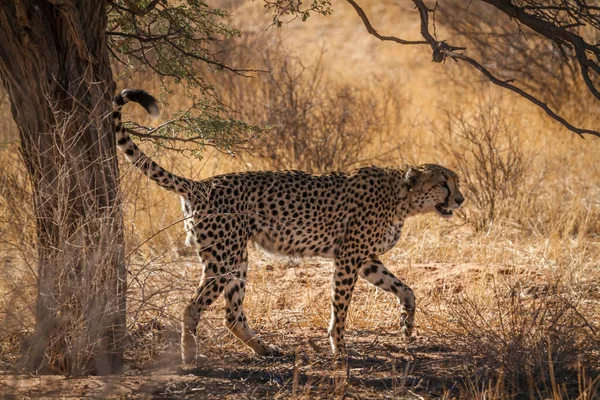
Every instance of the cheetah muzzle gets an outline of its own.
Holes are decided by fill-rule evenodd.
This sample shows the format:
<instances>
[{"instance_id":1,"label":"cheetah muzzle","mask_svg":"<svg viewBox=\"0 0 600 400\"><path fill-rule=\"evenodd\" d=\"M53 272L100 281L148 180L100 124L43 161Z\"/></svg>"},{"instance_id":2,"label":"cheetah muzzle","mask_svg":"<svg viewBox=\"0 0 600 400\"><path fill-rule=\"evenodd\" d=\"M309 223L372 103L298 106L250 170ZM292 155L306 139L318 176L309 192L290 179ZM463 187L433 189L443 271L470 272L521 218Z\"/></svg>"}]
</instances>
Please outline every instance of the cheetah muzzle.
<instances>
[{"instance_id":1,"label":"cheetah muzzle","mask_svg":"<svg viewBox=\"0 0 600 400\"><path fill-rule=\"evenodd\" d=\"M203 312L223 294L225 301L225 324L232 334L259 355L276 355L281 353L277 346L266 344L250 327L243 308L246 287L248 263L247 244L250 240L274 253L297 256L319 256L334 259L334 271L331 288L331 318L328 331L332 350L336 358L346 354L345 324L355 284L360 277L395 296L400 304L401 331L409 337L414 328L415 298L413 291L389 271L378 258L398 242L405 218L434 211L446 219L465 201L459 190L457 175L449 169L433 164L395 168L366 167L349 172L336 172L316 175L298 171L243 172L215 176L199 181L184 178L167 171L144 154L130 138L121 122L121 109L129 101L137 102L153 115L158 113L157 101L145 91L126 89L114 98L113 115L117 145L129 161L160 186L180 195L187 244L195 246L202 261L203 273L200 283L184 309L182 320L181 350L184 362L193 362L197 356L196 329Z\"/></svg>"}]
</instances>

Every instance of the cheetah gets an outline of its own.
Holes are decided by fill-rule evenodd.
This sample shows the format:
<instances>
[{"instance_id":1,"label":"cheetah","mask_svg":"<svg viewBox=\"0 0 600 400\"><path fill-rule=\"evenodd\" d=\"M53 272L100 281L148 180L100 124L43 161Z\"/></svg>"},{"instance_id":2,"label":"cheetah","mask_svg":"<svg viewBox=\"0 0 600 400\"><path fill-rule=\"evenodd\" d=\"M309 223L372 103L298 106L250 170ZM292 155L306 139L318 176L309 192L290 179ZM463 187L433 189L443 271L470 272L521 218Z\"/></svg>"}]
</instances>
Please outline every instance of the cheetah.
<instances>
[{"instance_id":1,"label":"cheetah","mask_svg":"<svg viewBox=\"0 0 600 400\"><path fill-rule=\"evenodd\" d=\"M432 211L447 219L464 202L457 175L449 169L433 164L395 168L366 167L349 172L336 172L316 175L298 171L273 171L230 173L198 181L186 179L165 170L144 154L130 138L121 121L121 108L129 101L137 102L153 116L159 112L155 98L143 90L125 89L114 98L113 113L117 145L127 159L161 187L177 193L180 197L186 234L186 245L195 246L202 263L203 271L200 283L184 310L182 318L181 351L184 364L196 360L196 328L202 314L223 292L226 304L225 324L232 334L259 355L281 355L280 347L266 343L250 328L243 308L248 266L247 242L252 241L270 252L285 255L326 257L334 260L334 270L331 288L331 318L328 332L333 356L338 358L346 355L344 328L354 288L359 275L379 288L396 296L401 306L401 330L406 337L412 336L415 310L415 296L412 290L389 271L378 258L398 242L405 218Z\"/></svg>"}]
</instances>

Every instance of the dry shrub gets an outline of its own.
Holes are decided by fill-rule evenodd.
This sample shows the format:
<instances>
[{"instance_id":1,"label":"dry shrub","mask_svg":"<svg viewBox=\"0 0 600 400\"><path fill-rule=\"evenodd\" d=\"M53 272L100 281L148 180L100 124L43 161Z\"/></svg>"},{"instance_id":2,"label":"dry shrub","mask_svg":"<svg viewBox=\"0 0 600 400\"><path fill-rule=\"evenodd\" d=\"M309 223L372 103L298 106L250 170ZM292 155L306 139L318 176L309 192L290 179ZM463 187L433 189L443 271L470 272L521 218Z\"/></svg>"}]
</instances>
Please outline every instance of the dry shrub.
<instances>
[{"instance_id":1,"label":"dry shrub","mask_svg":"<svg viewBox=\"0 0 600 400\"><path fill-rule=\"evenodd\" d=\"M19 148L17 131L13 123L6 123L5 129L0 132L0 154L4 162L0 166L0 279L0 370L22 371L40 353L45 353L47 370L66 371L70 374L86 373L98 366L90 366L87 362L90 356L102 343L103 331L94 329L103 325L103 319L111 317L112 299L101 301L111 290L110 276L112 265L105 255L111 253L106 249L124 247L121 236L110 231L106 220L89 215L88 219L80 222L79 230L69 237L64 237L64 250L52 273L53 281L39 282L42 293L47 288L55 293L45 298L48 313L57 316L49 341L37 343L34 335L36 322L36 299L38 295L38 250L32 188ZM161 237L161 242L152 240L170 224L154 215L145 218L153 232L144 237L144 230L126 229L125 236L127 262L129 266L128 319L129 339L128 356L135 360L143 360L155 355L167 339L174 343L171 333L174 317L166 305L181 303L177 289L184 287L187 293L195 284L192 279L182 283L176 279L179 275L172 266L173 253L164 251L180 238ZM123 186L131 190L127 197L134 197L135 201L127 209L126 217L142 214L165 202L174 205L174 211L178 212L176 198L165 198L166 192L159 192L159 199L140 196L140 186L147 183L135 167L127 168L131 176L124 176ZM75 180L86 186L89 182L84 173L78 173L74 165L79 157L75 148L65 146L63 157L74 156L71 160L72 164L62 166L54 184L59 187ZM52 222L65 228L69 225L68 216L73 202L64 198L57 201L53 210ZM88 229L95 230L98 243L86 243L81 232ZM85 247L87 263L77 263L78 251ZM0 98L0 111L8 114L7 98ZM105 209L108 217L121 206L118 202ZM135 224L128 220L127 228L134 228ZM94 197L92 192L81 195L86 196ZM149 241L154 246L145 246ZM152 338L152 346L147 345Z\"/></svg>"},{"instance_id":2,"label":"dry shrub","mask_svg":"<svg viewBox=\"0 0 600 400\"><path fill-rule=\"evenodd\" d=\"M540 185L546 174L546 167L541 160L536 160L536 154L517 123L519 116L505 106L500 98L489 98L476 103L469 112L459 109L446 111L442 126L436 133L440 140L441 150L449 160L449 166L458 173L461 179L461 186L468 200L467 207L457 213L461 218L470 223L479 231L486 230L496 223L508 222L514 226L520 227L527 226L527 219L535 214L539 202L540 192Z\"/></svg>"},{"instance_id":3,"label":"dry shrub","mask_svg":"<svg viewBox=\"0 0 600 400\"><path fill-rule=\"evenodd\" d=\"M24 170L18 147L16 126L11 121L3 121L3 128L0 132L0 156L3 161L0 165L0 266L0 337L0 369L10 369L16 365L23 338L32 332L34 327L34 313L33 300L36 294L36 283L35 279L36 257L34 220L31 199L31 187ZM7 94L0 94L0 115L6 115L10 112Z\"/></svg>"},{"instance_id":4,"label":"dry shrub","mask_svg":"<svg viewBox=\"0 0 600 400\"><path fill-rule=\"evenodd\" d=\"M34 310L32 301L35 297L36 291L36 278L35 274L36 262L35 234L31 203L31 189L28 181L23 174L16 144L12 143L0 149L0 153L4 161L0 166L0 263L2 267L0 271L0 369L12 368L16 363L23 337L32 333L34 325Z\"/></svg>"},{"instance_id":5,"label":"dry shrub","mask_svg":"<svg viewBox=\"0 0 600 400\"><path fill-rule=\"evenodd\" d=\"M574 169L578 160L574 158L559 157L556 167L556 179L546 179L544 183L545 192L540 201L537 215L531 217L531 225L537 233L548 235L555 235L562 238L570 239L588 239L595 243L600 235L600 186L598 179L598 167L592 160L588 162L584 161L585 165L575 174L568 174L564 172Z\"/></svg>"},{"instance_id":6,"label":"dry shrub","mask_svg":"<svg viewBox=\"0 0 600 400\"><path fill-rule=\"evenodd\" d=\"M108 372L113 355L110 341L124 335L119 317L122 305L114 291L119 287L122 295L125 286L118 274L123 261L119 256L124 244L120 230L121 211L116 189L108 184L109 176L99 177L93 166L107 169L115 166L113 157L105 153L98 155L100 144L85 142L92 136L86 129L91 124L88 120L81 127L77 112L63 112L56 110L55 115L56 126L52 133L39 133L39 141L33 141L30 155L36 159L29 162L32 172L37 178L38 202L33 201L33 185L18 151L14 131L8 140L13 142L2 150L7 161L0 166L0 227L2 234L0 245L0 260L3 266L0 282L0 293L2 361L6 366L76 375ZM34 146L51 141L54 151L43 153Z\"/></svg>"},{"instance_id":7,"label":"dry shrub","mask_svg":"<svg viewBox=\"0 0 600 400\"><path fill-rule=\"evenodd\" d=\"M255 49L260 58L258 68L267 72L256 76L253 80L242 81L236 77L220 74L213 77L213 84L221 96L252 123L267 129L249 149L251 163L256 163L260 168L277 169L298 169L313 173L335 170L345 170L376 161L381 162L389 161L392 155L398 148L402 140L395 130L399 127L403 117L402 111L407 102L406 95L401 93L402 85L395 79L377 76L360 83L339 83L324 74L323 50L312 65L306 65L300 58L290 55L280 43L271 44L259 36L245 46ZM229 62L241 62L236 59Z\"/></svg>"},{"instance_id":8,"label":"dry shrub","mask_svg":"<svg viewBox=\"0 0 600 400\"><path fill-rule=\"evenodd\" d=\"M137 365L161 361L157 357L167 351L177 355L175 363L179 360L179 342L181 319L181 313L187 301L199 281L201 274L201 264L197 257L175 258L171 252L166 251L161 254L150 254L143 258L141 254L130 255L128 262L128 272L129 276L128 285L127 309L128 321L127 325L130 341L127 350L127 356L130 361Z\"/></svg>"},{"instance_id":9,"label":"dry shrub","mask_svg":"<svg viewBox=\"0 0 600 400\"><path fill-rule=\"evenodd\" d=\"M600 233L600 186L594 183L595 168L591 165L580 171L581 176L564 177L571 161L568 155L560 155L560 148L550 148L548 144L538 138L527 120L529 116L516 112L515 108L508 105L504 96L492 96L478 99L466 112L462 107L447 109L443 119L434 129L439 145L439 152L447 165L458 173L461 179L461 187L467 200L464 207L457 212L458 216L478 231L487 232L494 227L499 234L522 233L542 236L575 237L598 237Z\"/></svg>"},{"instance_id":10,"label":"dry shrub","mask_svg":"<svg viewBox=\"0 0 600 400\"><path fill-rule=\"evenodd\" d=\"M504 397L529 393L531 398L536 398L542 394L556 398L566 397L582 389L577 384L578 375L583 380L582 374L589 373L584 384L593 386L594 370L598 371L600 355L600 327L594 319L599 298L591 279L585 284L575 285L560 274L556 274L544 280L540 275L533 280L497 277L479 290L471 286L470 290L456 294L449 294L445 300L444 313L448 315L442 318L432 313L425 313L425 326L431 339L450 348L465 357L466 390L482 390L481 384L492 385L485 390L493 388Z\"/></svg>"}]
</instances>

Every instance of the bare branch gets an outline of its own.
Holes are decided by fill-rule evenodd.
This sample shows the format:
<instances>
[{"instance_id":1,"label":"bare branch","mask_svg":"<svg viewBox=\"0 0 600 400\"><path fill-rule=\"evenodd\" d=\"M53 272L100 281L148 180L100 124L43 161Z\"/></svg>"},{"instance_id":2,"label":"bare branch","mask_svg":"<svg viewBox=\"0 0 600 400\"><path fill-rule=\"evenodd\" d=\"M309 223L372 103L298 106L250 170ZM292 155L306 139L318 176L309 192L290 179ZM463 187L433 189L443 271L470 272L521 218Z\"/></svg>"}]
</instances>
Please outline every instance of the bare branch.
<instances>
[{"instance_id":1,"label":"bare branch","mask_svg":"<svg viewBox=\"0 0 600 400\"><path fill-rule=\"evenodd\" d=\"M382 36L374 29L364 11L354 0L347 0L353 7L361 18L368 32L383 41L393 41L400 44L407 45L417 45L428 44L428 41L410 41L398 38L394 36Z\"/></svg>"},{"instance_id":2,"label":"bare branch","mask_svg":"<svg viewBox=\"0 0 600 400\"><path fill-rule=\"evenodd\" d=\"M569 24L561 26L528 13L522 8L505 1L495 0L480 0L493 6L512 18L517 20L539 34L550 40L555 41L559 39L565 43L572 45L576 53L576 58L580 64L582 76L589 90L596 98L600 99L600 92L594 85L589 75L589 68L591 68L598 74L600 74L600 66L588 58L586 53L592 53L598 59L600 56L600 47L589 44L580 36L568 30L569 27L584 25L582 21L577 20L574 24Z\"/></svg>"},{"instance_id":3,"label":"bare branch","mask_svg":"<svg viewBox=\"0 0 600 400\"><path fill-rule=\"evenodd\" d=\"M383 41L391 41L401 44L429 44L433 53L433 62L443 62L448 56L456 61L463 61L475 68L494 84L509 90L521 96L540 108L548 115L568 129L583 138L584 134L600 137L600 131L576 127L555 112L544 102L528 92L513 84L513 80L501 80L495 76L474 59L458 51L467 49L451 45L444 41L437 40L429 31L429 10L422 0L412 0L419 12L421 23L421 34L426 42L407 41L391 36L385 36L379 35L360 6L353 0L347 0L354 8L370 34ZM570 32L565 28L537 18L524 12L522 8L516 11L517 6L513 6L510 2L494 0L481 0L498 7L502 11L515 18L522 23L563 46L568 46L574 48L581 67L581 72L584 80L589 89L596 97L600 98L600 94L595 87L589 75L589 68L600 74L600 66L587 57L586 52L590 52L600 59L600 49L584 41L581 37ZM558 33L553 36L551 32Z\"/></svg>"},{"instance_id":4,"label":"bare branch","mask_svg":"<svg viewBox=\"0 0 600 400\"><path fill-rule=\"evenodd\" d=\"M562 117L557 114L548 107L548 105L522 89L512 84L510 80L501 80L494 76L485 68L475 60L463 54L445 51L446 55L454 59L459 59L464 61L476 68L494 84L507 89L518 94L532 103L541 108L544 112L567 128L583 138L583 134L589 134L595 136L600 137L600 132L576 127L571 124Z\"/></svg>"}]
</instances>

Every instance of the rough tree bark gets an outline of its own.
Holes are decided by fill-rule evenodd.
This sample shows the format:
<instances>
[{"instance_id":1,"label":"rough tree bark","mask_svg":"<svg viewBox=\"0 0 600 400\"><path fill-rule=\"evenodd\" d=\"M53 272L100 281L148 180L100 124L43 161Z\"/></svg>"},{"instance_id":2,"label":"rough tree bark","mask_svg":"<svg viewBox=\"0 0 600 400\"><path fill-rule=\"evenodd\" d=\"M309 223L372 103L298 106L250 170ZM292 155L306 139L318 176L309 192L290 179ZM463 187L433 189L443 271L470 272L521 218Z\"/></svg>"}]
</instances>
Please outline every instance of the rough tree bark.
<instances>
[{"instance_id":1,"label":"rough tree bark","mask_svg":"<svg viewBox=\"0 0 600 400\"><path fill-rule=\"evenodd\" d=\"M114 89L105 34L107 23L106 3L102 0L0 0L0 79L10 98L13 117L19 129L22 154L33 185L38 239L38 292L36 328L28 360L37 371L51 370L65 374L114 373L121 369L125 332L125 271L121 215L118 191L118 169L113 132L109 115Z\"/></svg>"}]
</instances>

